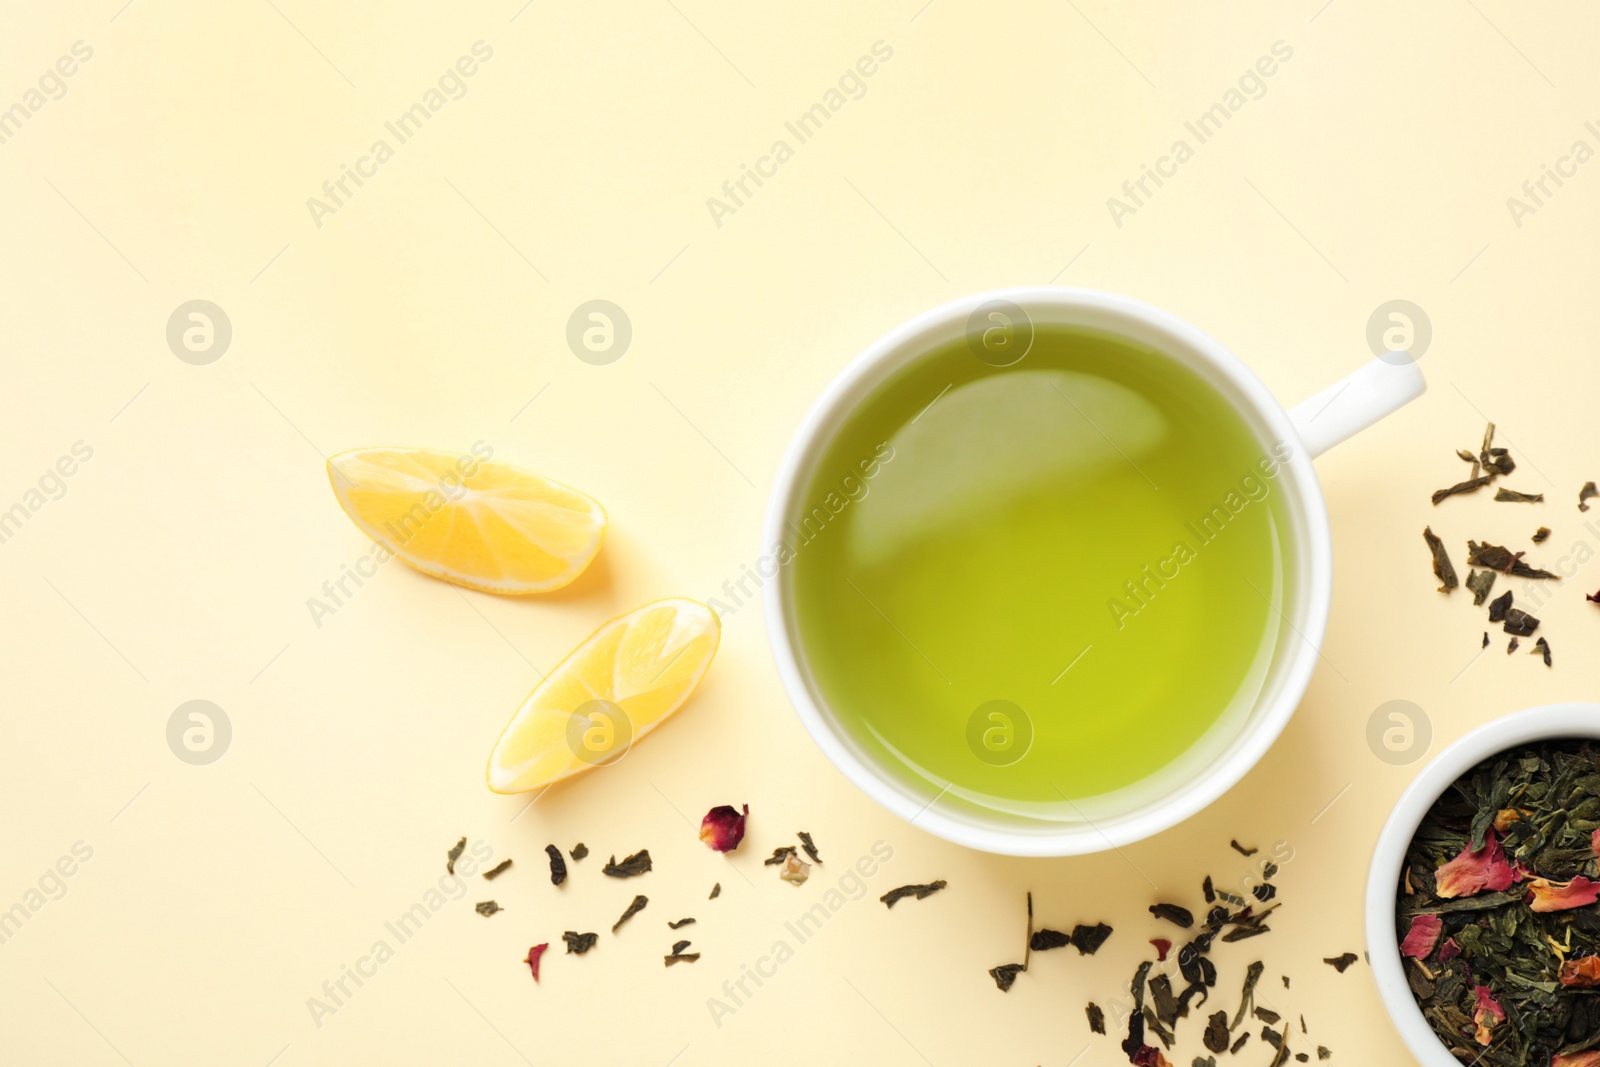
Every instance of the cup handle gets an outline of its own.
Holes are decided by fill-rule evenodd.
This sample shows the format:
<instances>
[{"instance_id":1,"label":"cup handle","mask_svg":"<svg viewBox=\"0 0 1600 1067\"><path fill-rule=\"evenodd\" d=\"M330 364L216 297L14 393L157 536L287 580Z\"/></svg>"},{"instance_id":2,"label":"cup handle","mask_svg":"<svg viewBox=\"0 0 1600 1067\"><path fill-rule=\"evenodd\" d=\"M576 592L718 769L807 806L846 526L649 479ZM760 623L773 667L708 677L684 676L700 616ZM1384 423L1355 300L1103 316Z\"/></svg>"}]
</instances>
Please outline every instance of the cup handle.
<instances>
[{"instance_id":1,"label":"cup handle","mask_svg":"<svg viewBox=\"0 0 1600 1067\"><path fill-rule=\"evenodd\" d=\"M1426 392L1426 382L1417 364L1403 353L1390 353L1376 359L1339 381L1290 409L1289 415L1309 456L1314 458L1402 407Z\"/></svg>"}]
</instances>

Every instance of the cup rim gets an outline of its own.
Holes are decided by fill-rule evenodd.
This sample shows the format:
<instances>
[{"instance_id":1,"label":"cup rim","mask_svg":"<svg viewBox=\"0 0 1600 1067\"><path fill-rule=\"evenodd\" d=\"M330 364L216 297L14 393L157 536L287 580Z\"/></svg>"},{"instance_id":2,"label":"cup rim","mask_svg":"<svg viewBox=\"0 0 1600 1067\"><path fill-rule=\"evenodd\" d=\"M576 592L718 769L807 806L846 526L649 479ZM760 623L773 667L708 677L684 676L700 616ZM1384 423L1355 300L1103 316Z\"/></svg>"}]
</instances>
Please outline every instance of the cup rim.
<instances>
[{"instance_id":1,"label":"cup rim","mask_svg":"<svg viewBox=\"0 0 1600 1067\"><path fill-rule=\"evenodd\" d=\"M1422 1067L1459 1067L1459 1063L1439 1039L1417 1005L1406 980L1395 923L1395 894L1406 852L1422 820L1437 798L1461 775L1484 760L1502 751L1534 742L1567 738L1600 740L1600 703L1569 702L1532 707L1502 716L1468 732L1434 757L1402 792L1377 839L1369 871L1365 903L1366 937L1369 961L1384 1006L1409 1049Z\"/></svg>"},{"instance_id":2,"label":"cup rim","mask_svg":"<svg viewBox=\"0 0 1600 1067\"><path fill-rule=\"evenodd\" d=\"M1282 464L1292 472L1283 490L1293 495L1303 521L1295 548L1305 556L1303 590L1290 621L1298 636L1265 711L1241 727L1239 737L1212 763L1158 801L1107 824L1064 827L1054 832L1017 832L997 825L984 826L940 812L936 801L920 805L844 742L814 698L801 667L790 626L785 582L781 573L763 584L763 612L770 646L784 689L812 740L847 779L893 813L949 841L988 853L1038 857L1086 854L1113 849L1159 833L1198 813L1235 785L1276 741L1303 697L1325 636L1332 585L1331 539L1325 502L1311 459L1284 406L1237 356L1199 329L1161 309L1126 296L1090 289L1053 286L1021 286L975 293L938 305L892 328L856 356L815 401L792 438L774 482L763 530L763 545L782 544L784 527L810 459L826 443L835 418L854 404L884 369L932 334L963 322L981 303L1004 299L1026 309L1039 307L1111 316L1160 335L1175 351L1165 352L1226 382L1235 394L1231 399L1268 430L1272 439L1291 443L1294 451Z\"/></svg>"}]
</instances>

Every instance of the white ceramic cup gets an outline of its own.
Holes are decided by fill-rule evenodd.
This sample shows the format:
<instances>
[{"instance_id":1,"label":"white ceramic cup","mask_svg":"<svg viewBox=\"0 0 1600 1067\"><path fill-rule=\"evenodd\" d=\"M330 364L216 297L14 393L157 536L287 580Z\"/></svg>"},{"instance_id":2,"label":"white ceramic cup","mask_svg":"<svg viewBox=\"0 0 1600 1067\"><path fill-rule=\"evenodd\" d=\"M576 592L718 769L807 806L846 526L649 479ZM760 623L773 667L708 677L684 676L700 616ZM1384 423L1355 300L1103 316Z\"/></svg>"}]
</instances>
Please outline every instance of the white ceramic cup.
<instances>
[{"instance_id":1,"label":"white ceramic cup","mask_svg":"<svg viewBox=\"0 0 1600 1067\"><path fill-rule=\"evenodd\" d=\"M1493 721L1468 733L1433 759L1402 794L1379 836L1370 868L1366 896L1366 922L1369 959L1384 1005L1420 1067L1461 1067L1435 1034L1417 1005L1405 977L1395 923L1396 896L1406 853L1421 821L1436 800L1461 775L1484 760L1508 749L1551 739L1600 739L1600 704L1570 703L1530 708Z\"/></svg>"},{"instance_id":2,"label":"white ceramic cup","mask_svg":"<svg viewBox=\"0 0 1600 1067\"><path fill-rule=\"evenodd\" d=\"M930 799L860 748L836 719L805 668L787 567L764 586L764 605L769 639L786 692L813 740L848 779L894 813L943 838L975 849L1011 855L1056 856L1102 851L1153 835L1200 811L1240 780L1279 736L1307 687L1324 635L1330 603L1332 556L1324 500L1310 459L1421 395L1426 385L1414 361L1402 353L1388 353L1289 411L1284 408L1242 362L1211 337L1161 310L1125 297L1095 291L1053 287L1021 287L972 295L935 308L895 328L866 349L822 394L795 435L774 486L762 543L774 547L786 541L786 526L810 507L801 498L829 441L856 406L897 369L946 343L971 336L974 313L1004 301L1035 325L1061 325L1109 333L1164 354L1197 374L1230 402L1266 450L1279 443L1291 448L1277 478L1291 551L1285 553L1287 601L1278 607L1280 622L1294 633L1280 642L1255 705L1203 761L1170 767L1158 793L1125 810L1099 810L1068 821L1023 818Z\"/></svg>"}]
</instances>

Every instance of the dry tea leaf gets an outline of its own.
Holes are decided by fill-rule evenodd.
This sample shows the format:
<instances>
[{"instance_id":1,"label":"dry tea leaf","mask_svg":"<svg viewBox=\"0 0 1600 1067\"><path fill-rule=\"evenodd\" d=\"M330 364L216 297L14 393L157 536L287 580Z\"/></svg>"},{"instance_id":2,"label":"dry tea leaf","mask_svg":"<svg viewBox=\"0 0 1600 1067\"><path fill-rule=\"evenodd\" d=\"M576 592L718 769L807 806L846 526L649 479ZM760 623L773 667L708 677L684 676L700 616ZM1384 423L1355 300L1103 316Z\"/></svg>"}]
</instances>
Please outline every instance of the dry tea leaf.
<instances>
[{"instance_id":1,"label":"dry tea leaf","mask_svg":"<svg viewBox=\"0 0 1600 1067\"><path fill-rule=\"evenodd\" d=\"M1543 493L1529 494L1502 487L1498 489L1494 499L1498 502L1526 502L1530 503L1543 502L1544 498Z\"/></svg>"},{"instance_id":2,"label":"dry tea leaf","mask_svg":"<svg viewBox=\"0 0 1600 1067\"><path fill-rule=\"evenodd\" d=\"M617 934L621 926L633 916L644 909L648 903L648 898L643 895L636 895L630 904L611 928L613 935Z\"/></svg>"},{"instance_id":3,"label":"dry tea leaf","mask_svg":"<svg viewBox=\"0 0 1600 1067\"><path fill-rule=\"evenodd\" d=\"M1475 566L1483 566L1519 577L1543 579L1552 579L1558 577L1554 573L1541 569L1533 568L1522 561L1523 552L1512 553L1506 547L1469 540L1468 563Z\"/></svg>"},{"instance_id":4,"label":"dry tea leaf","mask_svg":"<svg viewBox=\"0 0 1600 1067\"><path fill-rule=\"evenodd\" d=\"M565 931L562 936L567 948L567 954L584 954L596 945L598 939L598 934L593 932L585 933L579 933L572 931Z\"/></svg>"},{"instance_id":5,"label":"dry tea leaf","mask_svg":"<svg viewBox=\"0 0 1600 1067\"><path fill-rule=\"evenodd\" d=\"M585 843L579 842L574 847L569 854L574 861L581 861L590 853Z\"/></svg>"},{"instance_id":6,"label":"dry tea leaf","mask_svg":"<svg viewBox=\"0 0 1600 1067\"><path fill-rule=\"evenodd\" d=\"M1517 636L1531 636L1541 623L1539 619L1515 607L1511 607L1506 610L1503 628L1504 632Z\"/></svg>"},{"instance_id":7,"label":"dry tea leaf","mask_svg":"<svg viewBox=\"0 0 1600 1067\"><path fill-rule=\"evenodd\" d=\"M672 929L677 929L690 924L694 924L697 920L692 917L687 917L676 921L669 921L668 926Z\"/></svg>"},{"instance_id":8,"label":"dry tea leaf","mask_svg":"<svg viewBox=\"0 0 1600 1067\"><path fill-rule=\"evenodd\" d=\"M812 863L820 865L822 863L820 856L811 836L807 831L799 831L797 835L805 852Z\"/></svg>"},{"instance_id":9,"label":"dry tea leaf","mask_svg":"<svg viewBox=\"0 0 1600 1067\"><path fill-rule=\"evenodd\" d=\"M1017 976L1024 969L1022 964L1008 964L991 968L988 972L1001 992L1008 992L1014 983Z\"/></svg>"},{"instance_id":10,"label":"dry tea leaf","mask_svg":"<svg viewBox=\"0 0 1600 1067\"><path fill-rule=\"evenodd\" d=\"M1542 543L1550 537L1551 531L1549 527L1540 526L1531 537L1532 543Z\"/></svg>"},{"instance_id":11,"label":"dry tea leaf","mask_svg":"<svg viewBox=\"0 0 1600 1067\"><path fill-rule=\"evenodd\" d=\"M1544 665L1548 667L1552 666L1552 658L1550 646L1544 636L1537 639L1534 654L1541 654L1543 659Z\"/></svg>"},{"instance_id":12,"label":"dry tea leaf","mask_svg":"<svg viewBox=\"0 0 1600 1067\"><path fill-rule=\"evenodd\" d=\"M1340 973L1344 973L1347 968L1360 958L1354 952L1346 952L1337 957L1329 958L1325 958L1323 962L1327 963Z\"/></svg>"},{"instance_id":13,"label":"dry tea leaf","mask_svg":"<svg viewBox=\"0 0 1600 1067\"><path fill-rule=\"evenodd\" d=\"M900 900L910 897L920 900L945 888L947 884L946 880L941 879L930 883L906 885L892 889L878 899L891 909Z\"/></svg>"},{"instance_id":14,"label":"dry tea leaf","mask_svg":"<svg viewBox=\"0 0 1600 1067\"><path fill-rule=\"evenodd\" d=\"M1466 588L1473 593L1473 606L1481 606L1494 586L1497 576L1497 572L1489 569L1472 569L1465 583Z\"/></svg>"},{"instance_id":15,"label":"dry tea leaf","mask_svg":"<svg viewBox=\"0 0 1600 1067\"><path fill-rule=\"evenodd\" d=\"M641 850L625 858L620 864L616 860L614 854L603 869L603 873L609 876L620 878L633 877L649 872L652 868L652 861L648 850Z\"/></svg>"},{"instance_id":16,"label":"dry tea leaf","mask_svg":"<svg viewBox=\"0 0 1600 1067\"><path fill-rule=\"evenodd\" d=\"M1578 501L1578 507L1580 511L1588 511L1589 507L1586 501L1595 497L1600 496L1600 489L1597 489L1595 481L1589 481L1580 489Z\"/></svg>"},{"instance_id":17,"label":"dry tea leaf","mask_svg":"<svg viewBox=\"0 0 1600 1067\"><path fill-rule=\"evenodd\" d=\"M763 861L763 865L780 865L786 862L789 857L795 855L797 851L796 846L783 846L775 849L770 857Z\"/></svg>"},{"instance_id":18,"label":"dry tea leaf","mask_svg":"<svg viewBox=\"0 0 1600 1067\"><path fill-rule=\"evenodd\" d=\"M1086 1005L1086 1013L1091 1032L1102 1035L1106 1034L1104 1012L1095 1004L1091 1002Z\"/></svg>"},{"instance_id":19,"label":"dry tea leaf","mask_svg":"<svg viewBox=\"0 0 1600 1067\"><path fill-rule=\"evenodd\" d=\"M454 875L454 866L465 850L467 843L466 837L462 837L447 853L447 874Z\"/></svg>"},{"instance_id":20,"label":"dry tea leaf","mask_svg":"<svg viewBox=\"0 0 1600 1067\"><path fill-rule=\"evenodd\" d=\"M480 902L474 906L477 913L485 917L491 916L504 909L494 900Z\"/></svg>"},{"instance_id":21,"label":"dry tea leaf","mask_svg":"<svg viewBox=\"0 0 1600 1067\"><path fill-rule=\"evenodd\" d=\"M493 880L503 873L513 865L512 859L506 859L489 870L483 872L483 877L487 880Z\"/></svg>"},{"instance_id":22,"label":"dry tea leaf","mask_svg":"<svg viewBox=\"0 0 1600 1067\"><path fill-rule=\"evenodd\" d=\"M545 851L549 857L550 871L550 877L552 884L560 886L567 878L567 869L561 851L557 846L551 844L546 846Z\"/></svg>"},{"instance_id":23,"label":"dry tea leaf","mask_svg":"<svg viewBox=\"0 0 1600 1067\"><path fill-rule=\"evenodd\" d=\"M1458 585L1458 577L1442 541L1431 531L1431 527L1424 527L1423 536L1432 556L1433 572L1440 582L1439 591L1447 593ZM1255 850L1245 853L1240 849L1243 854L1251 855Z\"/></svg>"},{"instance_id":24,"label":"dry tea leaf","mask_svg":"<svg viewBox=\"0 0 1600 1067\"><path fill-rule=\"evenodd\" d=\"M1164 919L1182 928L1188 929L1194 925L1194 916L1188 909L1173 904L1159 903L1149 907L1149 912L1158 918Z\"/></svg>"},{"instance_id":25,"label":"dry tea leaf","mask_svg":"<svg viewBox=\"0 0 1600 1067\"><path fill-rule=\"evenodd\" d=\"M1432 504L1437 505L1443 500L1451 496L1474 492L1493 481L1493 475L1485 475L1467 479L1452 486L1435 491L1431 494Z\"/></svg>"}]
</instances>

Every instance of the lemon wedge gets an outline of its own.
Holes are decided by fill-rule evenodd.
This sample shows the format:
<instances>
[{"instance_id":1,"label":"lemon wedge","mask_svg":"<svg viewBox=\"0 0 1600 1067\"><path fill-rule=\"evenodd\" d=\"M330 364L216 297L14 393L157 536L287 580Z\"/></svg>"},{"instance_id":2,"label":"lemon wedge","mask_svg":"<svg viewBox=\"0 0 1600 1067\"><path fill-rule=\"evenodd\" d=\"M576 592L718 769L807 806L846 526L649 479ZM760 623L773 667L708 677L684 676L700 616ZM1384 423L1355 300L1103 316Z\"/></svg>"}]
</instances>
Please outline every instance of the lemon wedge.
<instances>
[{"instance_id":1,"label":"lemon wedge","mask_svg":"<svg viewBox=\"0 0 1600 1067\"><path fill-rule=\"evenodd\" d=\"M516 712L491 752L486 771L490 790L506 794L533 790L616 760L681 706L700 683L714 656L720 640L720 621L711 608L692 600L675 598L656 601L607 622L575 649L534 688Z\"/></svg>"},{"instance_id":2,"label":"lemon wedge","mask_svg":"<svg viewBox=\"0 0 1600 1067\"><path fill-rule=\"evenodd\" d=\"M513 595L550 591L570 583L590 564L600 547L608 523L603 508L589 496L536 474L482 457L417 449L375 448L344 452L328 460L329 479L342 509L364 533L424 574L485 592Z\"/></svg>"}]
</instances>

